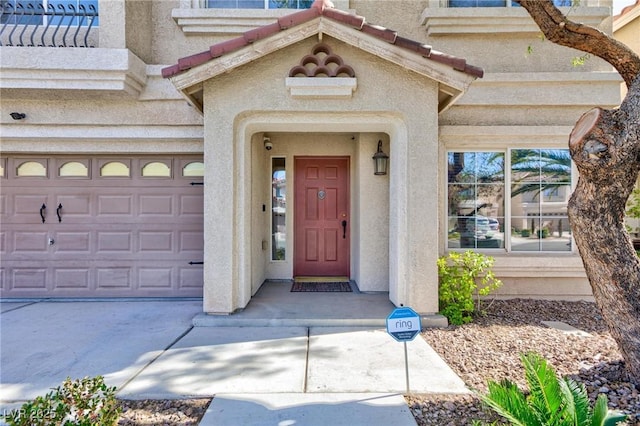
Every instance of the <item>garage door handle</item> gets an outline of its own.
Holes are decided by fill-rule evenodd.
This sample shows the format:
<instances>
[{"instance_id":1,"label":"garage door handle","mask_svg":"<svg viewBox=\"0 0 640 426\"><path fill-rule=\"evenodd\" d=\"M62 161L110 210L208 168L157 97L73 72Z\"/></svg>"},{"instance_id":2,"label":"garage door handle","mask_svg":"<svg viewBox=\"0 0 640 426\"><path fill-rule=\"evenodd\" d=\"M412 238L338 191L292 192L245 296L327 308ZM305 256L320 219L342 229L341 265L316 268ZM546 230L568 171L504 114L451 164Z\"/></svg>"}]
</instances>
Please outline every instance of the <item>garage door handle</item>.
<instances>
[{"instance_id":1,"label":"garage door handle","mask_svg":"<svg viewBox=\"0 0 640 426\"><path fill-rule=\"evenodd\" d=\"M60 203L56 210L56 213L60 223L62 222L61 213L61 211L63 207L61 203Z\"/></svg>"},{"instance_id":2,"label":"garage door handle","mask_svg":"<svg viewBox=\"0 0 640 426\"><path fill-rule=\"evenodd\" d=\"M187 264L192 265L202 265L205 263L203 262L197 262L191 261Z\"/></svg>"},{"instance_id":3,"label":"garage door handle","mask_svg":"<svg viewBox=\"0 0 640 426\"><path fill-rule=\"evenodd\" d=\"M43 203L39 211L40 212L40 216L42 220L42 223L45 223L45 217L46 205Z\"/></svg>"}]
</instances>

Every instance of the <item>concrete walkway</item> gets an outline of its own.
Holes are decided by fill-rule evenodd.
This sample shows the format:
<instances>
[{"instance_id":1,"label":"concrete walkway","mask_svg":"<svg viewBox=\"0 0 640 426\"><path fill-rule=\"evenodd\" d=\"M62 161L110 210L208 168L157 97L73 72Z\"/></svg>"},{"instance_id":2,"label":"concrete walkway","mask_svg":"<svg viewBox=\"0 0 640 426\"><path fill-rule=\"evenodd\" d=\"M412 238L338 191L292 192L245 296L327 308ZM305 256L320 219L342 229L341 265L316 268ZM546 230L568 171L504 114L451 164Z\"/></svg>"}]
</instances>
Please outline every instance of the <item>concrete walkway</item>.
<instances>
[{"instance_id":1,"label":"concrete walkway","mask_svg":"<svg viewBox=\"0 0 640 426\"><path fill-rule=\"evenodd\" d=\"M172 300L168 301L125 301L2 303L0 319L1 356L0 369L0 410L16 408L24 401L46 393L50 388L58 386L67 376L74 378L103 375L108 385L118 386L120 398L139 399L158 398L215 397L200 425L308 425L323 424L376 425L380 424L415 425L414 420L402 396L406 391L403 344L395 341L382 328L350 327L193 327L192 321L201 311L201 301ZM410 391L416 393L468 393L463 383L421 337L407 344L410 376Z\"/></svg>"}]
</instances>

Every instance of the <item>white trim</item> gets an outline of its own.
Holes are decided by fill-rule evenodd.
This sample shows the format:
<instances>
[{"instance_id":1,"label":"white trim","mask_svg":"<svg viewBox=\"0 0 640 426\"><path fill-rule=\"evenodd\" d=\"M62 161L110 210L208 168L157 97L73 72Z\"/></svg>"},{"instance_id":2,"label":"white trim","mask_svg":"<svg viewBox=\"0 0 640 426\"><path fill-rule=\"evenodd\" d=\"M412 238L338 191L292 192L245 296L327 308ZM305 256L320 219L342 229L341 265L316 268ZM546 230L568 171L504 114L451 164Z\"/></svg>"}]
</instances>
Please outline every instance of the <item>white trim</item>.
<instances>
[{"instance_id":1,"label":"white trim","mask_svg":"<svg viewBox=\"0 0 640 426\"><path fill-rule=\"evenodd\" d=\"M422 25L426 26L427 36L443 36L465 34L496 34L500 33L513 34L539 34L540 30L524 8L506 7L487 7L465 8L427 7L422 14ZM610 17L611 10L607 7L560 7L565 14L569 13L572 20L585 24L598 27L606 17Z\"/></svg>"},{"instance_id":2,"label":"white trim","mask_svg":"<svg viewBox=\"0 0 640 426\"><path fill-rule=\"evenodd\" d=\"M333 99L342 99L351 98L357 87L357 78L327 77L328 78L315 77L311 78L297 77L286 77L285 84L292 98Z\"/></svg>"},{"instance_id":3,"label":"white trim","mask_svg":"<svg viewBox=\"0 0 640 426\"><path fill-rule=\"evenodd\" d=\"M613 26L613 30L614 36L616 32L624 27L635 19L640 17L640 5L636 4L633 8L622 15L618 15L614 17Z\"/></svg>"}]
</instances>

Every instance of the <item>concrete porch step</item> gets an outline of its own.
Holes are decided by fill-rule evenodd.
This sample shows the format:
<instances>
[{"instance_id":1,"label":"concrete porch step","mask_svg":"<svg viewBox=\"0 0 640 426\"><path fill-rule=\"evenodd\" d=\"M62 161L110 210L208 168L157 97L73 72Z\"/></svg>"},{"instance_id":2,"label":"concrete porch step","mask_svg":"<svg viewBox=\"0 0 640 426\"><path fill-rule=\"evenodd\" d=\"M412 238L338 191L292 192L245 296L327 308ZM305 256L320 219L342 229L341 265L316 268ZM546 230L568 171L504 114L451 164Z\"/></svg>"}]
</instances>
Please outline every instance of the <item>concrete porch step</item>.
<instances>
[{"instance_id":1,"label":"concrete porch step","mask_svg":"<svg viewBox=\"0 0 640 426\"><path fill-rule=\"evenodd\" d=\"M311 318L307 317L297 318L276 318L247 316L243 316L242 312L229 315L210 315L203 313L198 314L194 317L192 322L195 327L365 327L386 328L386 316L382 318ZM421 316L422 328L445 327L448 325L447 319L441 315L436 314Z\"/></svg>"}]
</instances>

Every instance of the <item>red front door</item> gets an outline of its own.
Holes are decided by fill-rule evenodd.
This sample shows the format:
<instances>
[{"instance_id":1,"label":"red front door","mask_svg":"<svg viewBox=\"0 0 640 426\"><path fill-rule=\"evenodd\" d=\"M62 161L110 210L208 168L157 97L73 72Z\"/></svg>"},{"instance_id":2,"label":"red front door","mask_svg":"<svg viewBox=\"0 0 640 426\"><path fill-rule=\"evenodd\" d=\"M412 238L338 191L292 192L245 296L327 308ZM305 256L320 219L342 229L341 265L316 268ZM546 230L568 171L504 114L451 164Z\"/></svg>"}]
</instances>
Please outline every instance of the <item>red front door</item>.
<instances>
[{"instance_id":1,"label":"red front door","mask_svg":"<svg viewBox=\"0 0 640 426\"><path fill-rule=\"evenodd\" d=\"M297 157L295 161L294 186L295 184L294 276L349 276L350 263L349 258L350 225L349 208L349 157Z\"/></svg>"}]
</instances>

